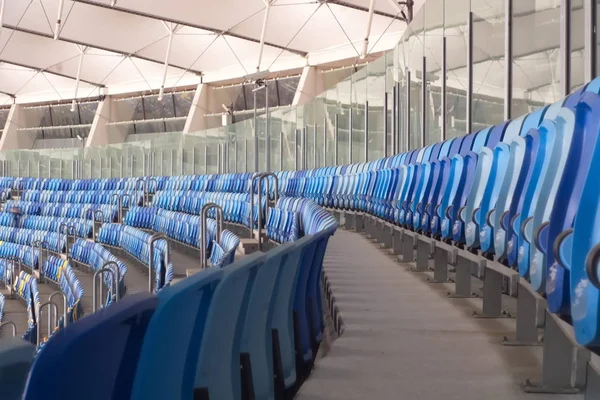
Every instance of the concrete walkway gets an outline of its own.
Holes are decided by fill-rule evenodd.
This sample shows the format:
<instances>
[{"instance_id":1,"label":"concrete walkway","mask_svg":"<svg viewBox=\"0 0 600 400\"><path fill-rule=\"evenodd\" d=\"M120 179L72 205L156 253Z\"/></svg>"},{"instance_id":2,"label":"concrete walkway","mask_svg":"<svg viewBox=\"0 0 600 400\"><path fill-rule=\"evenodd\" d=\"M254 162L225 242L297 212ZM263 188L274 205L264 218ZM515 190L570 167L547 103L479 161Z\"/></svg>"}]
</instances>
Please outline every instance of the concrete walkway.
<instances>
[{"instance_id":1,"label":"concrete walkway","mask_svg":"<svg viewBox=\"0 0 600 400\"><path fill-rule=\"evenodd\" d=\"M446 294L451 286L427 284L427 274L408 272L408 265L399 263L361 235L339 229L330 242L324 264L346 327L344 334L334 342L328 354L318 362L312 375L301 389L297 398L301 400L436 400L494 400L525 399L581 400L584 396L533 395L523 393L519 386L526 378L538 380L541 370L541 347L506 347L501 345L502 338L516 332L514 319L488 320L472 318L473 310L481 307L481 299L448 299Z\"/></svg>"}]
</instances>

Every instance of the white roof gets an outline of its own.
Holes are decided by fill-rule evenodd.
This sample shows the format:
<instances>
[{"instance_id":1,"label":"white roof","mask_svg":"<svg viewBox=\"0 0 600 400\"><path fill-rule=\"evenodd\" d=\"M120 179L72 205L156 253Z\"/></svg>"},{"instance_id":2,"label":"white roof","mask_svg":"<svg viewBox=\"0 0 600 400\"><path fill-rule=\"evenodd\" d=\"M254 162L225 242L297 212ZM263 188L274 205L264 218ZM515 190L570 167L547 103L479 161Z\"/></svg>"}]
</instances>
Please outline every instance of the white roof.
<instances>
[{"instance_id":1,"label":"white roof","mask_svg":"<svg viewBox=\"0 0 600 400\"><path fill-rule=\"evenodd\" d=\"M111 0L64 0L58 40L54 40L60 0L4 0L5 6L0 37L0 105L13 103L13 95L19 103L73 98L81 51L84 52L77 98L155 89L161 86L170 30L174 32L165 83L165 88L198 84L202 73L204 83L243 76L257 71L263 20L267 6L263 0L119 0L111 7ZM369 0L271 0L260 70L278 71L325 63L359 56L367 27ZM400 38L406 26L401 13L403 6L396 6L393 0L376 0L368 52L373 53L393 48Z\"/></svg>"}]
</instances>

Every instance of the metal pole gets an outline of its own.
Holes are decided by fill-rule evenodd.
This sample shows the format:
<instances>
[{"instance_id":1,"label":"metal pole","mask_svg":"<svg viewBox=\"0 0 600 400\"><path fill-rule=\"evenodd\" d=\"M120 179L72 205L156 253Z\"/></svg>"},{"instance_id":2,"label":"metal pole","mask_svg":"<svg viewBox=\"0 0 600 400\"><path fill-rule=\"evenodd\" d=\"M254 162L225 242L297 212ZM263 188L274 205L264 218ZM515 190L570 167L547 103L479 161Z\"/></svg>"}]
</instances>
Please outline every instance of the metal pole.
<instances>
[{"instance_id":1,"label":"metal pole","mask_svg":"<svg viewBox=\"0 0 600 400\"><path fill-rule=\"evenodd\" d=\"M259 153L258 142L257 121L256 98L256 91L253 92L254 106L253 128L254 150L254 172L258 172L259 170Z\"/></svg>"},{"instance_id":2,"label":"metal pole","mask_svg":"<svg viewBox=\"0 0 600 400\"><path fill-rule=\"evenodd\" d=\"M369 104L367 100L365 103L364 134L364 158L365 162L368 162L369 140Z\"/></svg>"},{"instance_id":3,"label":"metal pole","mask_svg":"<svg viewBox=\"0 0 600 400\"><path fill-rule=\"evenodd\" d=\"M217 149L217 171L220 175L222 172L222 145L223 144L219 143Z\"/></svg>"},{"instance_id":4,"label":"metal pole","mask_svg":"<svg viewBox=\"0 0 600 400\"><path fill-rule=\"evenodd\" d=\"M299 145L298 147L299 130L297 129L296 128L295 133L294 150L295 148L294 154L295 170L297 171L299 168Z\"/></svg>"},{"instance_id":5,"label":"metal pole","mask_svg":"<svg viewBox=\"0 0 600 400\"><path fill-rule=\"evenodd\" d=\"M467 70L468 80L467 85L466 124L466 132L467 134L472 132L472 112L473 90L473 12L469 12L468 21L468 35L467 58Z\"/></svg>"},{"instance_id":6,"label":"metal pole","mask_svg":"<svg viewBox=\"0 0 600 400\"><path fill-rule=\"evenodd\" d=\"M348 140L349 144L348 155L349 159L348 164L352 164L353 149L352 149L353 119L353 115L352 108L350 108L349 111L349 133Z\"/></svg>"},{"instance_id":7,"label":"metal pole","mask_svg":"<svg viewBox=\"0 0 600 400\"><path fill-rule=\"evenodd\" d=\"M248 154L248 138L245 138L244 141L244 172L248 172L248 166L247 162Z\"/></svg>"},{"instance_id":8,"label":"metal pole","mask_svg":"<svg viewBox=\"0 0 600 400\"><path fill-rule=\"evenodd\" d=\"M302 169L305 170L307 169L307 127L305 127L301 132L302 138L302 142L301 140L302 146L302 153L301 151L302 157Z\"/></svg>"},{"instance_id":9,"label":"metal pole","mask_svg":"<svg viewBox=\"0 0 600 400\"><path fill-rule=\"evenodd\" d=\"M208 147L209 146L205 145L204 150L204 174L208 174Z\"/></svg>"},{"instance_id":10,"label":"metal pole","mask_svg":"<svg viewBox=\"0 0 600 400\"><path fill-rule=\"evenodd\" d=\"M317 146L316 142L317 138L317 123L313 124L313 163L312 167L315 168L317 168Z\"/></svg>"},{"instance_id":11,"label":"metal pole","mask_svg":"<svg viewBox=\"0 0 600 400\"><path fill-rule=\"evenodd\" d=\"M397 122L398 120L397 116L398 108L398 96L399 94L398 89L398 85L395 84L393 88L392 97L392 126L391 145L393 154L397 154L398 146L396 142L398 135L398 126Z\"/></svg>"},{"instance_id":12,"label":"metal pole","mask_svg":"<svg viewBox=\"0 0 600 400\"><path fill-rule=\"evenodd\" d=\"M411 79L411 71L407 71L407 76L406 99L406 107L405 111L406 129L404 141L406 145L404 150L407 151L412 149L410 141L411 121ZM397 141L399 142L400 137ZM398 103L398 107L400 106ZM398 94L399 97L399 91Z\"/></svg>"},{"instance_id":13,"label":"metal pole","mask_svg":"<svg viewBox=\"0 0 600 400\"><path fill-rule=\"evenodd\" d=\"M196 162L195 158L196 149L195 144L192 148L192 154L191 152L192 158L191 156L192 170L192 174L195 175L196 175Z\"/></svg>"},{"instance_id":14,"label":"metal pole","mask_svg":"<svg viewBox=\"0 0 600 400\"><path fill-rule=\"evenodd\" d=\"M441 115L442 119L441 124L442 141L445 141L447 138L447 38L444 36L442 39L442 72L441 95Z\"/></svg>"},{"instance_id":15,"label":"metal pole","mask_svg":"<svg viewBox=\"0 0 600 400\"><path fill-rule=\"evenodd\" d=\"M384 95L383 118L383 132L384 130L383 139L383 156L386 157L388 156L388 144L387 140L388 132L388 94L384 89Z\"/></svg>"},{"instance_id":16,"label":"metal pole","mask_svg":"<svg viewBox=\"0 0 600 400\"><path fill-rule=\"evenodd\" d=\"M323 166L324 168L327 164L327 117L324 117L323 132Z\"/></svg>"},{"instance_id":17,"label":"metal pole","mask_svg":"<svg viewBox=\"0 0 600 400\"><path fill-rule=\"evenodd\" d=\"M571 91L571 0L561 0L560 7L561 8L560 43L561 77L561 96L566 97Z\"/></svg>"},{"instance_id":18,"label":"metal pole","mask_svg":"<svg viewBox=\"0 0 600 400\"><path fill-rule=\"evenodd\" d=\"M234 143L234 171L232 172L237 173L238 171L238 137L236 137Z\"/></svg>"},{"instance_id":19,"label":"metal pole","mask_svg":"<svg viewBox=\"0 0 600 400\"><path fill-rule=\"evenodd\" d=\"M421 99L421 106L422 110L421 115L421 146L425 146L426 144L427 115L427 61L426 57L422 57L422 74L423 80L422 78Z\"/></svg>"},{"instance_id":20,"label":"metal pole","mask_svg":"<svg viewBox=\"0 0 600 400\"><path fill-rule=\"evenodd\" d=\"M280 132L279 151L279 170L282 171L283 171L283 145L284 133L282 132Z\"/></svg>"},{"instance_id":21,"label":"metal pole","mask_svg":"<svg viewBox=\"0 0 600 400\"><path fill-rule=\"evenodd\" d=\"M121 160L120 165L120 177L124 177L124 157L125 156L121 155L120 160Z\"/></svg>"},{"instance_id":22,"label":"metal pole","mask_svg":"<svg viewBox=\"0 0 600 400\"><path fill-rule=\"evenodd\" d=\"M265 94L266 98L265 107L265 121L266 125L265 130L265 153L266 161L265 159L266 172L270 172L271 169L270 164L270 145L269 108L269 89L267 84L265 82Z\"/></svg>"},{"instance_id":23,"label":"metal pole","mask_svg":"<svg viewBox=\"0 0 600 400\"><path fill-rule=\"evenodd\" d=\"M334 126L334 157L335 165L339 165L339 159L338 155L339 145L339 114L335 113Z\"/></svg>"},{"instance_id":24,"label":"metal pole","mask_svg":"<svg viewBox=\"0 0 600 400\"><path fill-rule=\"evenodd\" d=\"M584 73L584 81L587 82L591 81L596 76L597 62L596 58L597 56L597 47L596 26L597 4L597 0L584 0L585 36L584 42L585 42L584 58L585 62Z\"/></svg>"},{"instance_id":25,"label":"metal pole","mask_svg":"<svg viewBox=\"0 0 600 400\"><path fill-rule=\"evenodd\" d=\"M505 50L504 55L505 69L504 67L505 74L504 119L508 121L512 118L512 102L513 90L512 86L513 74L513 17L513 0L505 0Z\"/></svg>"}]
</instances>

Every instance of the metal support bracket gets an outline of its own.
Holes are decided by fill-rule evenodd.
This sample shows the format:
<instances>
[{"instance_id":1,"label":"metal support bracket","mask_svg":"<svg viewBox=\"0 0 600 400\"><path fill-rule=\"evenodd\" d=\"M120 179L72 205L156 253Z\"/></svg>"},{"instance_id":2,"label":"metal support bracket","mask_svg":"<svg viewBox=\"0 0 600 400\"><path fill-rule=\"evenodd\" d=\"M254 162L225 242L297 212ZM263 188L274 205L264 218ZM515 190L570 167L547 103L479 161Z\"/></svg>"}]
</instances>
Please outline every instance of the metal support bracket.
<instances>
[{"instance_id":1,"label":"metal support bracket","mask_svg":"<svg viewBox=\"0 0 600 400\"><path fill-rule=\"evenodd\" d=\"M486 260L476 260L471 257L468 257L464 254L459 254L456 259L455 274L455 294L448 293L448 298L469 298L478 297L472 290L472 283L471 281L473 272L478 271L485 267Z\"/></svg>"},{"instance_id":2,"label":"metal support bracket","mask_svg":"<svg viewBox=\"0 0 600 400\"><path fill-rule=\"evenodd\" d=\"M482 313L474 311L473 316L477 318L502 318L511 317L511 315L502 309L502 297L504 289L506 279L508 283L506 290L509 294L516 294L518 290L519 275L517 271L508 268L498 263L492 262L486 262L484 270L483 302Z\"/></svg>"},{"instance_id":3,"label":"metal support bracket","mask_svg":"<svg viewBox=\"0 0 600 400\"><path fill-rule=\"evenodd\" d=\"M545 318L546 300L533 290L528 282L524 280L520 280L518 289L517 300L516 331L516 335L514 340L509 340L506 336L503 340L503 345L508 346L540 346L544 343L540 342L539 329L543 327L545 323Z\"/></svg>"}]
</instances>

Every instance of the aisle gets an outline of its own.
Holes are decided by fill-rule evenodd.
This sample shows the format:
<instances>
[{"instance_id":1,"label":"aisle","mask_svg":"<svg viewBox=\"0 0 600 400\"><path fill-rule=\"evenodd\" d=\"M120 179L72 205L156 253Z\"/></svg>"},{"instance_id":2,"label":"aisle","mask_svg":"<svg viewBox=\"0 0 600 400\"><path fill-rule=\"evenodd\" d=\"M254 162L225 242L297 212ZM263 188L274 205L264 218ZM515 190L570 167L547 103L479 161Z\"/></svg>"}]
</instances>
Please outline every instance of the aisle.
<instances>
[{"instance_id":1,"label":"aisle","mask_svg":"<svg viewBox=\"0 0 600 400\"><path fill-rule=\"evenodd\" d=\"M406 265L398 263L361 235L339 229L330 242L324 264L346 327L344 334L334 342L328 354L318 362L312 375L302 388L297 400L409 400L416 399L437 400L500 400L519 399L530 400L547 399L549 395L532 395L522 393L518 385L526 378L538 378L541 358L541 348L504 347L500 343L503 336L514 332L514 320L484 320L472 318L471 313L481 300L447 299L445 285L431 285L426 282L427 274L409 272ZM552 396L553 400L581 400L584 396Z\"/></svg>"}]
</instances>

